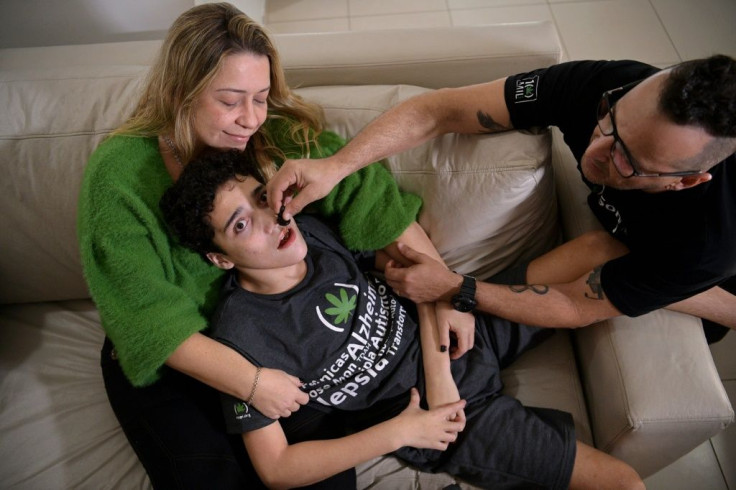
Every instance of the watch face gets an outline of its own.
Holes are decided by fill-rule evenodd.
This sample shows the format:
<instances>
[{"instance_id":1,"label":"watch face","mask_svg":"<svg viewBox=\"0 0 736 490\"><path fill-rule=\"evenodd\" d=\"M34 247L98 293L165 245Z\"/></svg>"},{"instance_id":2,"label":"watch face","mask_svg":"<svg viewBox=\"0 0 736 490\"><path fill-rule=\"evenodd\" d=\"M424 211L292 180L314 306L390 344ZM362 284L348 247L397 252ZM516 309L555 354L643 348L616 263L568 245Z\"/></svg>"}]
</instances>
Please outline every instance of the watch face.
<instances>
[{"instance_id":1,"label":"watch face","mask_svg":"<svg viewBox=\"0 0 736 490\"><path fill-rule=\"evenodd\" d=\"M466 297L460 296L455 296L452 300L453 307L458 311L463 312L469 312L473 310L477 303L474 299Z\"/></svg>"}]
</instances>

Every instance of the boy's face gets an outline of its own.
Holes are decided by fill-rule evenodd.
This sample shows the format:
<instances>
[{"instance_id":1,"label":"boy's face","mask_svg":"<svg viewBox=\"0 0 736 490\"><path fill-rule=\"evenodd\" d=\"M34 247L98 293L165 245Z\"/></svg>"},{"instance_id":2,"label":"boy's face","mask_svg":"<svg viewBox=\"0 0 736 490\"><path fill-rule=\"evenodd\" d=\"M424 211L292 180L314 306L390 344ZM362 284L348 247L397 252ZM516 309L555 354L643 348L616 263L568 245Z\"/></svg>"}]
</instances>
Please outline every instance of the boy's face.
<instances>
[{"instance_id":1,"label":"boy's face","mask_svg":"<svg viewBox=\"0 0 736 490\"><path fill-rule=\"evenodd\" d=\"M283 227L277 224L276 216L267 204L265 187L252 177L248 177L243 180L230 180L218 189L210 217L215 235L213 241L224 253L207 253L208 258L217 266L224 269L237 268L246 282L250 279L273 282L273 278L291 276L289 268L296 270L302 265L308 247L294 221Z\"/></svg>"}]
</instances>

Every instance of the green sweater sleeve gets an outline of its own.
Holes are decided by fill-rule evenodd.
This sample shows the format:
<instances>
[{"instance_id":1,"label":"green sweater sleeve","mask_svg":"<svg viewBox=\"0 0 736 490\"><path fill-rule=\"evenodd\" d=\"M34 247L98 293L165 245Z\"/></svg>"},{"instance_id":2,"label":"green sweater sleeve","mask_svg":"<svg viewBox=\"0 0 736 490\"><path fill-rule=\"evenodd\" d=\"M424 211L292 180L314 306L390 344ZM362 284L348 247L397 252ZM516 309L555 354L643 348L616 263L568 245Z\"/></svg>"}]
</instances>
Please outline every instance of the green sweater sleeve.
<instances>
[{"instance_id":1,"label":"green sweater sleeve","mask_svg":"<svg viewBox=\"0 0 736 490\"><path fill-rule=\"evenodd\" d=\"M337 228L346 246L352 250L376 250L384 248L401 235L411 223L415 221L422 204L420 198L414 194L401 191L389 171L380 163L376 162L346 177L323 199L315 203L310 209L334 224ZM345 145L345 139L330 131L323 131L318 138L318 145L311 147L311 157L318 158L332 155ZM303 158L297 146L280 145L284 150L288 158Z\"/></svg>"},{"instance_id":2,"label":"green sweater sleeve","mask_svg":"<svg viewBox=\"0 0 736 490\"><path fill-rule=\"evenodd\" d=\"M78 234L83 269L92 297L100 312L103 328L114 345L123 371L135 386L144 386L158 379L161 367L174 350L189 336L206 328L208 314L216 302L222 273L196 254L178 245L168 237L158 206L159 199L171 182L162 162L155 139L124 137L117 136L104 141L91 157L86 169L78 204Z\"/></svg>"}]
</instances>

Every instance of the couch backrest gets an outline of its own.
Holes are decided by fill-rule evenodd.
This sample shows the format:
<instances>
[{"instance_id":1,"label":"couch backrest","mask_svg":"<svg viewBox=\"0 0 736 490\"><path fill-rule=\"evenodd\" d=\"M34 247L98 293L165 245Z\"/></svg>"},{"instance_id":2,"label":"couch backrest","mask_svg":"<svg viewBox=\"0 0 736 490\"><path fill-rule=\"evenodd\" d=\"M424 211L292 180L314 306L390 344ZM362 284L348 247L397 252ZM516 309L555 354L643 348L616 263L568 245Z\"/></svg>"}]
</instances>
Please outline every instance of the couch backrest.
<instances>
[{"instance_id":1,"label":"couch backrest","mask_svg":"<svg viewBox=\"0 0 736 490\"><path fill-rule=\"evenodd\" d=\"M81 272L75 228L77 198L86 161L99 142L131 112L148 66L132 63L137 55L150 60L151 51L132 56L119 46L67 47L49 50L34 48L0 51L0 103L7 117L0 119L0 166L5 174L0 184L0 227L0 303L48 301L89 297ZM480 138L450 135L389 160L388 164L403 187L422 194L426 201L422 221L451 265L463 271L487 276L524 255L547 248L557 236L554 190L548 169L549 145L548 134L530 135L511 133ZM418 61L423 59L429 72L454 73L455 78L443 74L445 85L459 85L497 76L553 63L560 57L556 34L547 24L524 25L512 35L507 26L488 26L483 29L439 29L434 36L424 33L427 54L423 57L412 47L415 60L403 60L399 44L383 55L381 64L376 57L361 59L325 57L332 83L324 79L314 52L326 40L318 36L277 37L291 81L298 85L330 85L299 90L303 95L326 105L328 124L343 135L352 135L375 115L421 89L395 86L406 78L422 82L422 78L408 74L423 71ZM484 68L477 68L478 57L464 54L462 37L482 35L490 43L491 33L514 42L503 57L497 49L503 42L493 43ZM363 56L370 52L371 34L341 33L342 45ZM351 83L356 72L367 80L391 85L358 88L333 86L337 83ZM453 59L450 51L433 49L433 43L443 36L452 37L457 45ZM105 53L125 53L123 64L105 63ZM381 38L405 38L406 31L385 32ZM528 35L535 39L532 48L519 43ZM403 63L412 66L410 72L397 68ZM459 69L464 62L475 69ZM530 54L526 59L520 54L527 49Z\"/></svg>"}]
</instances>

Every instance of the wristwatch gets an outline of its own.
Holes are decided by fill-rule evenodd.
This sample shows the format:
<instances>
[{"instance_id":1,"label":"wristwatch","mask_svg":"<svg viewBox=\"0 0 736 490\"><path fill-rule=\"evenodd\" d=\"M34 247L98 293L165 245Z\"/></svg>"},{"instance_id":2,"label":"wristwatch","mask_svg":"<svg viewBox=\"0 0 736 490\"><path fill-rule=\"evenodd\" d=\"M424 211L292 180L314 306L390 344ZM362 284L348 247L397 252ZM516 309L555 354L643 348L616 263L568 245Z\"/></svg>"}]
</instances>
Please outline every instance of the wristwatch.
<instances>
[{"instance_id":1,"label":"wristwatch","mask_svg":"<svg viewBox=\"0 0 736 490\"><path fill-rule=\"evenodd\" d=\"M471 312L477 305L477 301L475 300L476 286L476 280L474 277L467 275L463 275L463 281L459 293L453 296L451 300L451 304L457 311L464 312Z\"/></svg>"}]
</instances>

